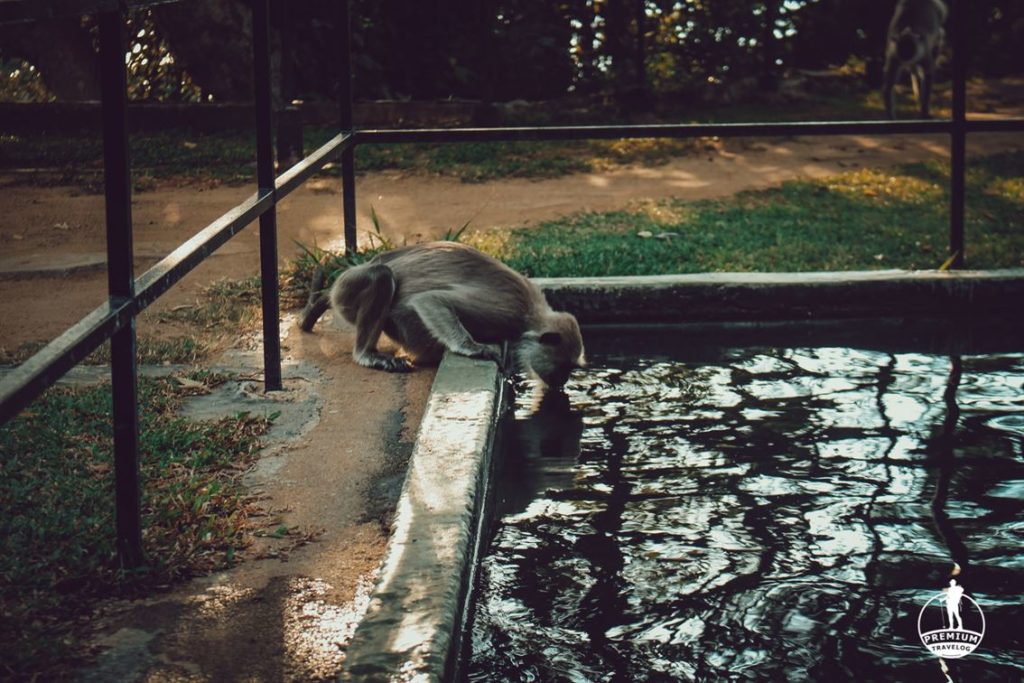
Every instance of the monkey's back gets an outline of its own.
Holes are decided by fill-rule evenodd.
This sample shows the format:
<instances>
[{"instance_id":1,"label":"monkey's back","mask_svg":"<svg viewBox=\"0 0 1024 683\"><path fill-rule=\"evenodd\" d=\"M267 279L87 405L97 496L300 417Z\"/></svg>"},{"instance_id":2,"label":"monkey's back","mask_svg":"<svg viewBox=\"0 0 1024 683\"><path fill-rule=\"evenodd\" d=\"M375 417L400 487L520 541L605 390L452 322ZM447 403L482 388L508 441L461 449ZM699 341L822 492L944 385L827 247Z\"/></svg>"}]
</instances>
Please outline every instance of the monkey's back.
<instances>
[{"instance_id":1,"label":"monkey's back","mask_svg":"<svg viewBox=\"0 0 1024 683\"><path fill-rule=\"evenodd\" d=\"M947 15L947 8L941 0L900 0L895 9L889 28L891 34L895 34L905 28L915 29L921 31L933 31L941 29Z\"/></svg>"},{"instance_id":2,"label":"monkey's back","mask_svg":"<svg viewBox=\"0 0 1024 683\"><path fill-rule=\"evenodd\" d=\"M413 296L429 292L443 294L456 312L460 321L475 339L482 342L493 342L516 339L533 324L538 316L549 310L542 293L526 278L499 261L468 246L452 242L435 242L398 249L381 255L381 262L390 268L396 279L395 306L400 307Z\"/></svg>"}]
</instances>

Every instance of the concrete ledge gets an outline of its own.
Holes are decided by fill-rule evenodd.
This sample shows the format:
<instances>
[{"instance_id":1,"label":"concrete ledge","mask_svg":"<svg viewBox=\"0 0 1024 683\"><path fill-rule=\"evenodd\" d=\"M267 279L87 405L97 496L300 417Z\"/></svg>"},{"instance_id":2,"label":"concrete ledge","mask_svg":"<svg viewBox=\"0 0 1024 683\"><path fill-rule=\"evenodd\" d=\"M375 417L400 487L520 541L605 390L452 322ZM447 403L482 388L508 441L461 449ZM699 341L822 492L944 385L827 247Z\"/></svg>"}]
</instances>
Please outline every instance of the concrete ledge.
<instances>
[{"instance_id":1,"label":"concrete ledge","mask_svg":"<svg viewBox=\"0 0 1024 683\"><path fill-rule=\"evenodd\" d=\"M446 354L437 373L410 461L379 581L366 615L348 645L342 681L446 681L454 669L468 589L476 562L480 513L486 496L497 420L502 407L504 382L494 363Z\"/></svg>"},{"instance_id":2,"label":"concrete ledge","mask_svg":"<svg viewBox=\"0 0 1024 683\"><path fill-rule=\"evenodd\" d=\"M724 273L628 277L535 279L554 308L573 312L583 324L590 323L798 320L899 315L947 316L974 313L1019 315L1020 302L1024 300L1024 269L981 271L906 271L902 270L788 273Z\"/></svg>"}]
</instances>

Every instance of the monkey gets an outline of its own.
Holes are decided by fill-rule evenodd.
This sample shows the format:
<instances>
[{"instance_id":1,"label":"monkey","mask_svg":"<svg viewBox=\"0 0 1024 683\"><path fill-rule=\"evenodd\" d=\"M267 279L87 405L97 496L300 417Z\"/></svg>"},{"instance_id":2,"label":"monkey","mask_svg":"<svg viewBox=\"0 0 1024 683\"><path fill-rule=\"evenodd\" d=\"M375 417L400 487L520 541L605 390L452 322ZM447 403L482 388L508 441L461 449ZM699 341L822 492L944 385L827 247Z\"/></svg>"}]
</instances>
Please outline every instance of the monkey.
<instances>
[{"instance_id":1,"label":"monkey","mask_svg":"<svg viewBox=\"0 0 1024 683\"><path fill-rule=\"evenodd\" d=\"M547 386L557 388L565 384L572 370L585 366L584 348L578 322L570 313L551 310L538 286L500 261L458 242L434 242L394 249L342 272L329 290L328 300L335 313L356 327L353 360L361 366L391 372L409 372L416 365L435 363L445 350L469 357L490 359L502 365L501 343L511 342L518 367L532 374ZM413 360L376 351L382 332L399 345Z\"/></svg>"},{"instance_id":2,"label":"monkey","mask_svg":"<svg viewBox=\"0 0 1024 683\"><path fill-rule=\"evenodd\" d=\"M929 118L929 102L933 83L936 60L944 38L944 25L948 10L942 0L899 0L890 23L887 36L882 93L887 117L894 120L894 107L893 88L906 71L910 72L913 90L918 103L921 118Z\"/></svg>"}]
</instances>

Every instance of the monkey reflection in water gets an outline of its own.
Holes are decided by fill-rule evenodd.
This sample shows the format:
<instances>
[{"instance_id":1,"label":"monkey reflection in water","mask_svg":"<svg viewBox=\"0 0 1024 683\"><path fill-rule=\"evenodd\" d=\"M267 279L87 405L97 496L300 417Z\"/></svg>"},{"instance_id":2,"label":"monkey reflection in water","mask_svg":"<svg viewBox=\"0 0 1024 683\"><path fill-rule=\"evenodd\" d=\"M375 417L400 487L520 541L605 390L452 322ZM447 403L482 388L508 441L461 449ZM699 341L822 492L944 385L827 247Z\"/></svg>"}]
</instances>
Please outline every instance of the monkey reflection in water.
<instances>
[{"instance_id":1,"label":"monkey reflection in water","mask_svg":"<svg viewBox=\"0 0 1024 683\"><path fill-rule=\"evenodd\" d=\"M524 419L508 420L501 474L497 479L502 482L497 494L500 498L498 515L514 515L525 511L531 502L545 492L572 488L580 454L584 423L582 414L571 407L569 397L563 392L538 388L533 394L530 412Z\"/></svg>"},{"instance_id":2,"label":"monkey reflection in water","mask_svg":"<svg viewBox=\"0 0 1024 683\"><path fill-rule=\"evenodd\" d=\"M349 268L340 275L330 290L329 301L335 312L357 328L353 359L360 365L393 373L412 370L413 364L436 363L445 349L465 356L490 359L502 365L501 343L512 343L517 366L553 388L564 385L572 370L585 365L584 349L578 323L570 313L552 311L536 285L501 262L470 247L454 242L434 242L387 251L367 263ZM376 350L382 332L398 344L413 361Z\"/></svg>"}]
</instances>

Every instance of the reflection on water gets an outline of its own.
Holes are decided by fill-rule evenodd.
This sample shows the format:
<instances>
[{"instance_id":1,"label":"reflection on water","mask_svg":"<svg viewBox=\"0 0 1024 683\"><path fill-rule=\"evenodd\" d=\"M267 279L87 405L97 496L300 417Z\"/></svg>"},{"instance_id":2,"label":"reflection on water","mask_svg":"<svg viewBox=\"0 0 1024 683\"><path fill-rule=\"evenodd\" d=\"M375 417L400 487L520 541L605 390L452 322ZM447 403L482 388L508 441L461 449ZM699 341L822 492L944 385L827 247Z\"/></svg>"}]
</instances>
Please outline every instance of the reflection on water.
<instances>
[{"instance_id":1,"label":"reflection on water","mask_svg":"<svg viewBox=\"0 0 1024 683\"><path fill-rule=\"evenodd\" d=\"M947 680L938 660L922 646L915 626L919 607L942 588L956 561L961 582L986 613L988 629L981 647L966 659L947 662L952 680L1020 680L1024 674L1024 610L1020 605L1024 574L1024 354L951 357L832 348L724 350L695 361L594 355L593 369L567 386L568 396L522 403L511 426L499 484L498 520L476 589L467 678L472 681L741 680Z\"/></svg>"}]
</instances>

